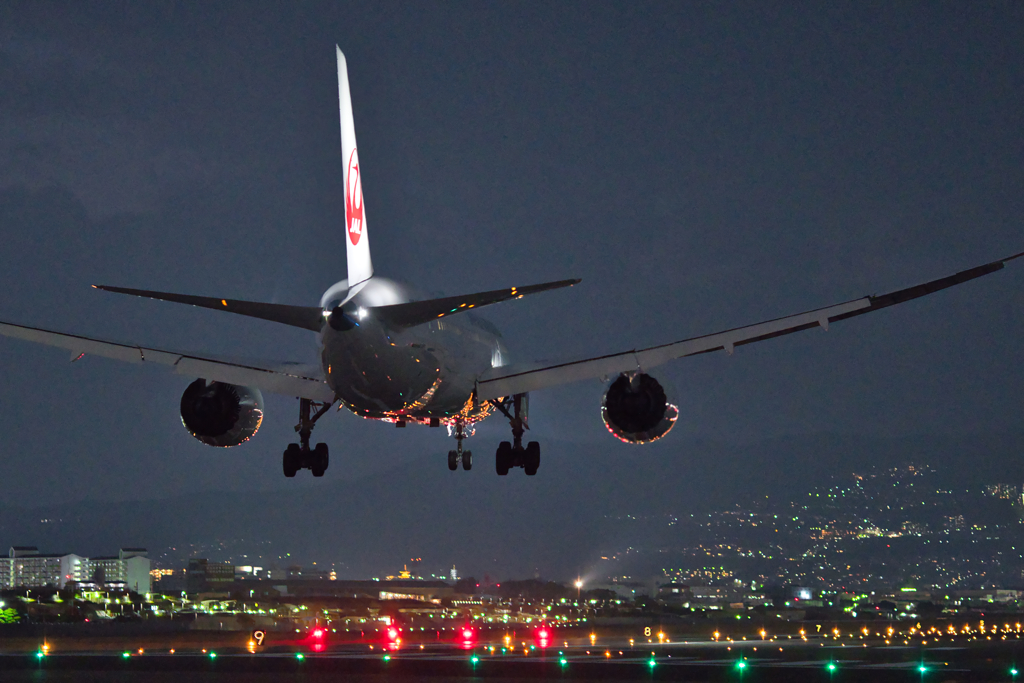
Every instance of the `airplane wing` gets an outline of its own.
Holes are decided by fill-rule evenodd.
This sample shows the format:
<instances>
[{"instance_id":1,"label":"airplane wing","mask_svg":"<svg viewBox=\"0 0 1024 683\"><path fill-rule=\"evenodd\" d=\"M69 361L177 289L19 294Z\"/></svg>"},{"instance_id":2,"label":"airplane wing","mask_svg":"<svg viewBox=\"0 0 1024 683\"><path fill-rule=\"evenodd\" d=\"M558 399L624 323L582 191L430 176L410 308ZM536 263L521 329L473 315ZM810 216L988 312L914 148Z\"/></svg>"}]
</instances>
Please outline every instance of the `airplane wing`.
<instances>
[{"instance_id":1,"label":"airplane wing","mask_svg":"<svg viewBox=\"0 0 1024 683\"><path fill-rule=\"evenodd\" d=\"M334 392L327 384L319 367L286 362L229 360L194 354L171 351L107 341L31 327L0 322L0 335L70 350L73 361L85 354L134 363L153 363L174 367L176 374L239 385L257 387L262 391L325 402L336 400Z\"/></svg>"},{"instance_id":2,"label":"airplane wing","mask_svg":"<svg viewBox=\"0 0 1024 683\"><path fill-rule=\"evenodd\" d=\"M1000 270L1009 262L1024 255L1022 253L926 283L878 296L869 296L834 305L760 323L657 346L544 366L519 369L514 365L492 369L477 381L477 399L482 400L494 399L591 378L612 377L624 372L644 371L673 359L721 350L731 354L736 347L817 327L827 330L830 323L869 313L930 294Z\"/></svg>"}]
</instances>

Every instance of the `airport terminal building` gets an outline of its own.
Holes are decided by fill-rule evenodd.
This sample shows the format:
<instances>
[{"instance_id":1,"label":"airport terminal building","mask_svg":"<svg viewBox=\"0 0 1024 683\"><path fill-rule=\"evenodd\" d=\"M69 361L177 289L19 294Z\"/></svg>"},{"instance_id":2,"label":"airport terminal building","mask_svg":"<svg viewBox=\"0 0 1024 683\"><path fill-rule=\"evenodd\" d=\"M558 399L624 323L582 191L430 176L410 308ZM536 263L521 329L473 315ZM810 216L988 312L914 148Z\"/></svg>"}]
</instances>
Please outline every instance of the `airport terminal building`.
<instances>
[{"instance_id":1,"label":"airport terminal building","mask_svg":"<svg viewBox=\"0 0 1024 683\"><path fill-rule=\"evenodd\" d=\"M106 556L89 558L72 553L40 553L38 548L30 546L14 546L9 549L8 557L0 559L0 589L46 587L65 588L68 583L86 584L93 583L105 587L122 588L142 594L150 592L150 562L146 548L121 548L117 556Z\"/></svg>"}]
</instances>

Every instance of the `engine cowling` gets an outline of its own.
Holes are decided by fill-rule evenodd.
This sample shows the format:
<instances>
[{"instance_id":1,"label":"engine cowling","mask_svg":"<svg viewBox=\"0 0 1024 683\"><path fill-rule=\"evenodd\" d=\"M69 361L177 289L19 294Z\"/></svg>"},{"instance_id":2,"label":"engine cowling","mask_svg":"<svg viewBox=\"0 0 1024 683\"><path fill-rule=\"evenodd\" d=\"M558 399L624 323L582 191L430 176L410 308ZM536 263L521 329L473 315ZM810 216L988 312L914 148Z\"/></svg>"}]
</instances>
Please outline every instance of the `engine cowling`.
<instances>
[{"instance_id":1,"label":"engine cowling","mask_svg":"<svg viewBox=\"0 0 1024 683\"><path fill-rule=\"evenodd\" d=\"M187 387L181 398L180 408L182 423L193 437L209 446L224 447L237 446L252 437L258 430L262 421L264 410L262 393L256 388L198 379Z\"/></svg>"},{"instance_id":2,"label":"engine cowling","mask_svg":"<svg viewBox=\"0 0 1024 683\"><path fill-rule=\"evenodd\" d=\"M664 389L656 379L644 373L629 375L622 373L609 387L602 402L601 413L605 425L614 436L627 443L638 444L650 443L666 435L675 425L678 415L678 408L669 402Z\"/></svg>"}]
</instances>

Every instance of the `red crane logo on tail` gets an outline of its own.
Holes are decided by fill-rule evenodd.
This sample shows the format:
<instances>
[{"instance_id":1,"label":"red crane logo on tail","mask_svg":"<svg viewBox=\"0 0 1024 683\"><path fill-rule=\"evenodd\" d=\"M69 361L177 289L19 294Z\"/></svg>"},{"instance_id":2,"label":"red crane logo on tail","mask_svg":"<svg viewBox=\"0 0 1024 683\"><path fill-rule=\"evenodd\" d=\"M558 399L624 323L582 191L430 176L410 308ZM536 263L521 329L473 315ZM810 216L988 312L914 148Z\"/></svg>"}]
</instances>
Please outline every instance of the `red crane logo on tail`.
<instances>
[{"instance_id":1,"label":"red crane logo on tail","mask_svg":"<svg viewBox=\"0 0 1024 683\"><path fill-rule=\"evenodd\" d=\"M357 246L364 229L363 202L357 150L353 149L349 160L346 187L346 212L348 236L353 246Z\"/></svg>"}]
</instances>

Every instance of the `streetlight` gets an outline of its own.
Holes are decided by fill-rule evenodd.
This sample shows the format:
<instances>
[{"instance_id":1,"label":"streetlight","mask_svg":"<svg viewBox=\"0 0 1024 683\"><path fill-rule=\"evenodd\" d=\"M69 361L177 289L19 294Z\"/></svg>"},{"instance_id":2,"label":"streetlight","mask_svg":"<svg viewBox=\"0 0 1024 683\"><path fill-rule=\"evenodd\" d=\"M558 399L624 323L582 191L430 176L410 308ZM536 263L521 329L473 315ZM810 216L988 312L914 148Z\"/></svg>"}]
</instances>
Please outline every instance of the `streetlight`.
<instances>
[{"instance_id":1,"label":"streetlight","mask_svg":"<svg viewBox=\"0 0 1024 683\"><path fill-rule=\"evenodd\" d=\"M581 593L580 594L583 583L580 577L578 576L577 580L575 582L575 587L577 588L578 596L578 601L579 601Z\"/></svg>"}]
</instances>

